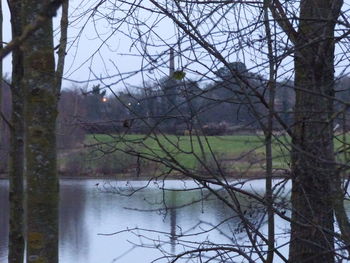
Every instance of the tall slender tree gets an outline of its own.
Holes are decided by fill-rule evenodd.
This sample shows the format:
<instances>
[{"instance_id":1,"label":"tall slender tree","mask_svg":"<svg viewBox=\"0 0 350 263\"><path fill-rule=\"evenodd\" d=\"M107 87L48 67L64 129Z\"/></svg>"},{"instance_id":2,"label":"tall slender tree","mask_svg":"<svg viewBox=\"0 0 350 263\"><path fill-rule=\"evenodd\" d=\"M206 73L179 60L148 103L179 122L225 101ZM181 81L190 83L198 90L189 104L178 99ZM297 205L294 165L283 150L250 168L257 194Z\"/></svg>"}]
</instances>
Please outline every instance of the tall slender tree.
<instances>
[{"instance_id":1,"label":"tall slender tree","mask_svg":"<svg viewBox=\"0 0 350 263\"><path fill-rule=\"evenodd\" d=\"M266 195L267 207L268 229L268 251L266 259L266 263L272 263L274 258L275 242L275 226L273 204L273 190L272 186L273 168L272 140L273 136L273 114L275 106L276 75L276 71L277 71L274 58L273 39L271 30L271 26L269 22L269 11L268 7L270 4L270 0L265 0L263 9L264 15L264 23L265 27L268 50L269 72L269 78L267 87L269 95L269 104L268 106L269 110L267 124L265 129L264 127L265 137L266 168Z\"/></svg>"},{"instance_id":2,"label":"tall slender tree","mask_svg":"<svg viewBox=\"0 0 350 263\"><path fill-rule=\"evenodd\" d=\"M3 14L2 3L0 3L0 47L2 50L3 46ZM0 83L0 112L1 110L2 92L3 87L2 86L2 80ZM0 69L1 79L3 75L3 63L4 62L0 61ZM2 141L2 119L0 122L0 144Z\"/></svg>"},{"instance_id":3,"label":"tall slender tree","mask_svg":"<svg viewBox=\"0 0 350 263\"><path fill-rule=\"evenodd\" d=\"M39 15L47 19L40 29L31 34L22 46L23 52L23 86L25 93L26 146L25 144L26 161L27 193L26 201L27 215L26 219L27 227L27 262L58 262L58 219L59 187L56 166L56 139L55 135L58 98L57 94L53 38L52 17L56 9L50 5L54 2L47 0L24 0L22 8L22 14L23 24L32 24ZM54 5L59 5L61 1L55 1Z\"/></svg>"},{"instance_id":4,"label":"tall slender tree","mask_svg":"<svg viewBox=\"0 0 350 263\"><path fill-rule=\"evenodd\" d=\"M68 19L69 1L67 0L62 0L62 12L60 24L60 33L61 33L60 37L59 48L57 52L58 56L57 66L56 71L56 87L57 97L59 94L61 89L62 83L62 78L64 71L67 43L68 31L68 27L69 23Z\"/></svg>"},{"instance_id":5,"label":"tall slender tree","mask_svg":"<svg viewBox=\"0 0 350 263\"><path fill-rule=\"evenodd\" d=\"M3 126L2 111L2 92L3 88L2 86L2 82L1 80L0 87L0 145L3 145ZM2 50L3 46L3 14L2 3L0 3L0 47ZM0 62L0 71L1 77L3 74L3 64L1 60ZM2 163L0 161L0 170L1 168ZM0 152L0 157L2 156ZM0 147L0 151L1 153L1 149Z\"/></svg>"},{"instance_id":6,"label":"tall slender tree","mask_svg":"<svg viewBox=\"0 0 350 263\"><path fill-rule=\"evenodd\" d=\"M23 74L23 54L21 49L18 46L13 49L12 56L12 79L11 83L12 101L11 129L10 138L10 148L9 171L10 186L9 189L10 213L9 248L9 254L8 259L9 263L23 262L24 256L24 187L23 183L24 161L24 122L23 118L24 102L22 82ZM9 0L8 2L11 15L12 37L15 38L22 34L21 10L22 2L21 0Z\"/></svg>"}]
</instances>

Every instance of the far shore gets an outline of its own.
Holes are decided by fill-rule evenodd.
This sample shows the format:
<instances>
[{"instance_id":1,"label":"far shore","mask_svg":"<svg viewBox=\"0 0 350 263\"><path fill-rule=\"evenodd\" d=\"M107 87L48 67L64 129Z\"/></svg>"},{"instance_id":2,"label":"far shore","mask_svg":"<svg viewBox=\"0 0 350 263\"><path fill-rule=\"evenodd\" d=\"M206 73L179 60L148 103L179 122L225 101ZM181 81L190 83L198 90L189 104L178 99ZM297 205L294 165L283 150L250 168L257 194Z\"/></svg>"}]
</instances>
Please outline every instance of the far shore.
<instances>
[{"instance_id":1,"label":"far shore","mask_svg":"<svg viewBox=\"0 0 350 263\"><path fill-rule=\"evenodd\" d=\"M176 174L164 176L149 176L143 175L137 176L132 173L110 174L112 175L104 174L96 174L88 175L90 174L71 175L64 173L59 172L59 179L78 180L96 179L115 180L130 180L134 181L155 180L153 179L162 180L184 180L190 178L187 176ZM245 176L239 175L235 175L232 173L225 178L230 180L249 179L249 180L256 179L264 179L267 177L260 171L250 172L245 174ZM279 171L275 173L272 177L273 179L288 178L287 174ZM8 173L0 173L0 179L4 180L8 179Z\"/></svg>"}]
</instances>

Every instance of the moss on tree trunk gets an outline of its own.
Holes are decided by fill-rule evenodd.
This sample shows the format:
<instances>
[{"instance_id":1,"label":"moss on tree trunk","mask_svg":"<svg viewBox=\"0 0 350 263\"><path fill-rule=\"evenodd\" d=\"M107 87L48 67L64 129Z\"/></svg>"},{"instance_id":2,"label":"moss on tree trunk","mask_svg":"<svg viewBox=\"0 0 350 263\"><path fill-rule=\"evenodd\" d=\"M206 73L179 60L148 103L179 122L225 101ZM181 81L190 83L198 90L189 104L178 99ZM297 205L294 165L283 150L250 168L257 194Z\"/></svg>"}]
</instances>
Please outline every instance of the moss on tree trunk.
<instances>
[{"instance_id":1,"label":"moss on tree trunk","mask_svg":"<svg viewBox=\"0 0 350 263\"><path fill-rule=\"evenodd\" d=\"M55 84L55 68L53 48L53 36L52 23L51 19L43 27L30 36L23 46L24 54L23 60L24 64L24 74L23 81L25 92L26 147L25 145L26 161L27 193L26 203L27 211L27 262L48 262L53 263L58 262L58 213L59 193L58 180L56 168L56 151L55 126L57 114L57 96ZM24 24L28 24L33 21L40 12L50 2L46 0L37 1L30 0L25 0L23 3L23 17Z\"/></svg>"},{"instance_id":2,"label":"moss on tree trunk","mask_svg":"<svg viewBox=\"0 0 350 263\"><path fill-rule=\"evenodd\" d=\"M12 97L11 133L10 140L9 176L10 182L9 190L10 212L9 247L8 263L12 263L23 262L24 256L24 187L23 183L24 161L24 134L23 105L24 101L23 90L21 83L23 75L23 66L22 53L19 48L15 48L12 53L12 81L11 85ZM16 37L22 34L21 13L21 0L12 0L8 2L11 14L11 24L13 37Z\"/></svg>"}]
</instances>

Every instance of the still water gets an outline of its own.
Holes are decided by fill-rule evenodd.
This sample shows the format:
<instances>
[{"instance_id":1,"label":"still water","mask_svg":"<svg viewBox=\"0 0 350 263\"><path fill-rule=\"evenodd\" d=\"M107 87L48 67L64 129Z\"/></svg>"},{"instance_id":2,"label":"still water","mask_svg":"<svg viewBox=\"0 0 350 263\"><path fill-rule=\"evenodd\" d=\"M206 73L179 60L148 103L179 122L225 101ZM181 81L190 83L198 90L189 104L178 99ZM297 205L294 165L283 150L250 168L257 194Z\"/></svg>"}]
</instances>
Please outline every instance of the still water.
<instances>
[{"instance_id":1,"label":"still water","mask_svg":"<svg viewBox=\"0 0 350 263\"><path fill-rule=\"evenodd\" d=\"M187 241L194 242L210 241L219 244L230 244L234 242L245 242L244 234L240 234L238 220L224 204L211 196L207 192L198 190L189 190L197 186L191 181L168 181L165 186L161 183L137 181L132 183L124 181L114 182L99 180L61 180L60 227L60 263L106 263L119 262L123 263L148 262L159 258L158 262L170 262L166 253L181 252L183 248L179 243ZM8 210L7 194L8 190L8 182L0 179L0 263L7 262ZM257 192L262 191L264 182L258 180L245 185L246 188ZM276 231L282 234L288 229L288 224L278 219ZM262 232L266 227L265 222L258 212L252 215L261 225ZM125 230L130 230L113 235L103 235ZM207 201L197 201L207 196ZM133 191L142 187L142 189L130 195ZM206 232L214 226L218 226L212 231ZM180 239L175 237L180 234L184 235ZM192 236L191 234L199 232L202 234ZM234 241L232 233L237 233ZM172 189L164 191L159 188ZM181 189L187 189L187 191L176 191Z\"/></svg>"}]
</instances>

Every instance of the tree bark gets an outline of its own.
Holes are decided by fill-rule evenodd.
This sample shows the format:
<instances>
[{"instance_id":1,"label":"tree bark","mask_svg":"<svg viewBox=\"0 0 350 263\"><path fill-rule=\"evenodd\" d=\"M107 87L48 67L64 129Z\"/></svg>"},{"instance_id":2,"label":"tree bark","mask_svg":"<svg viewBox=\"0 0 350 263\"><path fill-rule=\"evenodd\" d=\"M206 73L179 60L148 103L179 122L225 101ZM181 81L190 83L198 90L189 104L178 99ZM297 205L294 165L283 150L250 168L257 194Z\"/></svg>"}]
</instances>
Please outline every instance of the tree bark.
<instances>
[{"instance_id":1,"label":"tree bark","mask_svg":"<svg viewBox=\"0 0 350 263\"><path fill-rule=\"evenodd\" d=\"M274 259L275 241L275 227L274 212L273 203L274 203L272 182L273 170L272 138L273 134L273 120L275 99L276 81L276 67L274 59L274 55L273 42L270 24L269 21L269 11L268 7L270 4L270 0L265 0L263 9L264 15L264 25L266 33L267 42L268 48L269 72L269 81L267 86L269 97L269 109L268 113L266 129L264 129L265 137L266 170L266 179L265 184L266 190L266 194L265 196L267 205L268 239L268 250L266 259L266 263L273 263Z\"/></svg>"},{"instance_id":2,"label":"tree bark","mask_svg":"<svg viewBox=\"0 0 350 263\"><path fill-rule=\"evenodd\" d=\"M0 2L0 49L4 48L3 47L3 13L2 2ZM2 101L3 77L3 63L1 59L0 64L0 72L1 76L0 87L0 113L2 109ZM3 121L0 115L0 144L2 144L2 140L3 136L2 137L3 129L2 125ZM0 163L0 167L1 169L1 165Z\"/></svg>"},{"instance_id":3,"label":"tree bark","mask_svg":"<svg viewBox=\"0 0 350 263\"><path fill-rule=\"evenodd\" d=\"M23 262L24 256L24 189L23 185L24 159L24 136L23 113L23 90L21 82L23 75L23 63L22 52L19 47L15 47L12 53L12 81L11 86L12 96L12 106L10 144L9 171L9 190L10 212L9 247L8 263L12 263ZM21 0L12 0L8 2L11 15L12 35L14 37L21 35L22 28L21 19Z\"/></svg>"},{"instance_id":4,"label":"tree bark","mask_svg":"<svg viewBox=\"0 0 350 263\"><path fill-rule=\"evenodd\" d=\"M3 87L3 63L1 59L0 64L0 72L1 76L0 89L0 145L5 145L3 144L4 134L4 130L3 123L4 121L2 115L2 107ZM3 14L2 3L0 3L0 47L2 50L3 46ZM2 171L1 172L2 169L3 161L4 160L0 161L0 174ZM0 147L0 158L3 158L2 152L1 154L2 149Z\"/></svg>"},{"instance_id":5,"label":"tree bark","mask_svg":"<svg viewBox=\"0 0 350 263\"><path fill-rule=\"evenodd\" d=\"M295 85L296 95L294 135L292 139L292 209L291 238L289 259L290 263L309 262L334 262L334 237L332 233L334 231L332 195L332 183L337 175L335 167L333 145L333 124L331 116L333 112L334 82L334 31L336 20L339 15L342 1L324 0L302 0L300 6L300 18L298 36L295 45Z\"/></svg>"},{"instance_id":6,"label":"tree bark","mask_svg":"<svg viewBox=\"0 0 350 263\"><path fill-rule=\"evenodd\" d=\"M26 162L27 190L26 206L27 208L27 215L26 219L27 227L27 262L47 262L54 263L58 262L58 218L59 188L56 167L56 149L55 126L57 114L57 99L55 73L55 66L53 46L53 40L52 19L47 19L47 22L38 30L33 33L23 44L23 55L24 75L23 80L25 92L26 146L25 144ZM25 25L32 23L52 1L46 0L25 0L22 7L23 13L23 21Z\"/></svg>"}]
</instances>

